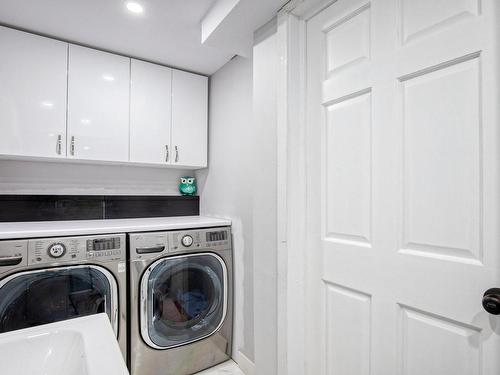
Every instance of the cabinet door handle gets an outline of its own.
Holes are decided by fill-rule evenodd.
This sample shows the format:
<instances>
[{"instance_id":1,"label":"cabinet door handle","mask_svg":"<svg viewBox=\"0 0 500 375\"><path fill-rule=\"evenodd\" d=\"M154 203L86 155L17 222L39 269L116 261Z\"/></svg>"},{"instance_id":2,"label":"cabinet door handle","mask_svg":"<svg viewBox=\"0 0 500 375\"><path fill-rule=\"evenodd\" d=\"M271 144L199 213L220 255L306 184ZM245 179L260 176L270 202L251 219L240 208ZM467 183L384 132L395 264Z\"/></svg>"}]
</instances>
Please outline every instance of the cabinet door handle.
<instances>
[{"instance_id":1,"label":"cabinet door handle","mask_svg":"<svg viewBox=\"0 0 500 375\"><path fill-rule=\"evenodd\" d=\"M62 135L58 135L56 146L56 153L59 155L61 155L62 149Z\"/></svg>"},{"instance_id":2,"label":"cabinet door handle","mask_svg":"<svg viewBox=\"0 0 500 375\"><path fill-rule=\"evenodd\" d=\"M70 153L73 157L75 154L75 137L73 136L71 138Z\"/></svg>"},{"instance_id":3,"label":"cabinet door handle","mask_svg":"<svg viewBox=\"0 0 500 375\"><path fill-rule=\"evenodd\" d=\"M176 151L175 162L177 163L179 160L179 153L178 146L175 146L175 153Z\"/></svg>"},{"instance_id":4,"label":"cabinet door handle","mask_svg":"<svg viewBox=\"0 0 500 375\"><path fill-rule=\"evenodd\" d=\"M166 153L165 162L168 162L169 160L169 146L167 145L165 145Z\"/></svg>"}]
</instances>

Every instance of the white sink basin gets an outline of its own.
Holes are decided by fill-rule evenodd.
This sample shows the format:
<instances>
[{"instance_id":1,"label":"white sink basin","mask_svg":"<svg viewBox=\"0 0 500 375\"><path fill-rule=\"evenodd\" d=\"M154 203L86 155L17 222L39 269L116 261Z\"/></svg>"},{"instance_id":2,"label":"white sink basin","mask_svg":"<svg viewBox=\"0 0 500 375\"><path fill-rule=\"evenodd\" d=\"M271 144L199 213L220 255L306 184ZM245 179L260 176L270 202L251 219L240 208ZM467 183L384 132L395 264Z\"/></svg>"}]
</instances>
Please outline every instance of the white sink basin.
<instances>
[{"instance_id":1,"label":"white sink basin","mask_svg":"<svg viewBox=\"0 0 500 375\"><path fill-rule=\"evenodd\" d=\"M0 374L5 375L129 375L112 328L106 314L99 314L30 328L0 334Z\"/></svg>"}]
</instances>

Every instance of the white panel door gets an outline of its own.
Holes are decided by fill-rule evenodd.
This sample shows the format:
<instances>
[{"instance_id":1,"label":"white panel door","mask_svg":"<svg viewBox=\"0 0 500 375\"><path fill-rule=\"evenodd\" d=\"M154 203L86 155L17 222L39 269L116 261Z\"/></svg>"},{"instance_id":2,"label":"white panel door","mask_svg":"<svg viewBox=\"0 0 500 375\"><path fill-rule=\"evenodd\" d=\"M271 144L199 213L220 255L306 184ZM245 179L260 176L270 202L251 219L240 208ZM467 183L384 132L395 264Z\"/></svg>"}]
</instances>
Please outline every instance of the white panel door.
<instances>
[{"instance_id":1,"label":"white panel door","mask_svg":"<svg viewBox=\"0 0 500 375\"><path fill-rule=\"evenodd\" d=\"M500 3L495 0L397 0L338 0L306 21L307 59L308 208L307 297L307 374L362 375L500 375L500 318L485 311L481 304L484 290L500 286L500 146L499 96L500 82Z\"/></svg>"},{"instance_id":2,"label":"white panel door","mask_svg":"<svg viewBox=\"0 0 500 375\"><path fill-rule=\"evenodd\" d=\"M68 157L78 159L113 161L129 161L129 101L130 59L116 55L75 45L69 46L68 107Z\"/></svg>"},{"instance_id":3,"label":"white panel door","mask_svg":"<svg viewBox=\"0 0 500 375\"><path fill-rule=\"evenodd\" d=\"M7 28L0 26L0 154L26 156L59 157L65 157L66 139L66 121L67 43L62 42Z\"/></svg>"},{"instance_id":4,"label":"white panel door","mask_svg":"<svg viewBox=\"0 0 500 375\"><path fill-rule=\"evenodd\" d=\"M207 122L208 108L208 77L202 76L177 70L173 70L172 83L172 139L171 143L172 147L172 163L175 165L191 167L207 167L207 134L208 126Z\"/></svg>"},{"instance_id":5,"label":"white panel door","mask_svg":"<svg viewBox=\"0 0 500 375\"><path fill-rule=\"evenodd\" d=\"M171 121L172 69L162 66L132 59L131 64L131 89L130 112L130 161L137 162L165 164L170 164L173 156L170 144Z\"/></svg>"}]
</instances>

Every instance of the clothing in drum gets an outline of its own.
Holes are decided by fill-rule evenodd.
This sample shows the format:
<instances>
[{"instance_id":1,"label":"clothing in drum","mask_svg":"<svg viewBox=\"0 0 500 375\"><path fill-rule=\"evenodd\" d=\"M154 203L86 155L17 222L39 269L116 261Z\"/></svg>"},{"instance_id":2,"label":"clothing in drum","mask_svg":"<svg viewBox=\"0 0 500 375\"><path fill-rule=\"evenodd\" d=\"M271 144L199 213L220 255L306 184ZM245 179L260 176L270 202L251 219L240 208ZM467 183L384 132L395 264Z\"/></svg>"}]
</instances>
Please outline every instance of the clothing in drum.
<instances>
[{"instance_id":1,"label":"clothing in drum","mask_svg":"<svg viewBox=\"0 0 500 375\"><path fill-rule=\"evenodd\" d=\"M165 258L152 265L149 274L145 274L145 280L143 292L147 293L147 334L146 341L150 341L156 348L167 348L182 345L206 337L216 331L224 319L227 295L226 286L226 273L225 264L219 256L209 253L184 256Z\"/></svg>"}]
</instances>

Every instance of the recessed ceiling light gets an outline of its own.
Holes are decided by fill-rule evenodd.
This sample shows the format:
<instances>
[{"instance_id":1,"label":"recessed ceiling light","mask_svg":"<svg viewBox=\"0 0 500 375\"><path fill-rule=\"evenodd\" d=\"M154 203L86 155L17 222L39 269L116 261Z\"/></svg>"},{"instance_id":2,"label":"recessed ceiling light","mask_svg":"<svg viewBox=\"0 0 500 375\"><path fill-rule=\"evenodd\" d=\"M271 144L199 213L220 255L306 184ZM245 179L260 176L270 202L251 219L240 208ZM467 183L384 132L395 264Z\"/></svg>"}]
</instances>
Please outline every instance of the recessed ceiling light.
<instances>
[{"instance_id":1,"label":"recessed ceiling light","mask_svg":"<svg viewBox=\"0 0 500 375\"><path fill-rule=\"evenodd\" d=\"M134 1L128 1L126 4L127 9L131 12L136 14L143 13L143 9L144 10L142 5Z\"/></svg>"}]
</instances>

